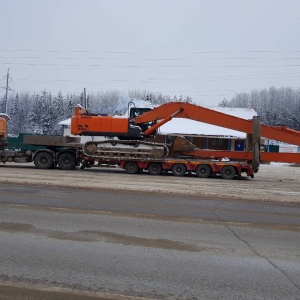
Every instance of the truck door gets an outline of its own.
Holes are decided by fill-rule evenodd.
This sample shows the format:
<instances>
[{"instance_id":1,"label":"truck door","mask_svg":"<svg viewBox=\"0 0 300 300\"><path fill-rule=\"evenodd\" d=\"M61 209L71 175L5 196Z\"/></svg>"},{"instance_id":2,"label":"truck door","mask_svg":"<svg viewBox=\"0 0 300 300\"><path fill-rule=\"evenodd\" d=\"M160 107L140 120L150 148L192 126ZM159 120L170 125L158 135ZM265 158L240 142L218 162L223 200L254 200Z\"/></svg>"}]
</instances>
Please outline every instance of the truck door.
<instances>
[{"instance_id":1,"label":"truck door","mask_svg":"<svg viewBox=\"0 0 300 300\"><path fill-rule=\"evenodd\" d=\"M234 150L237 151L244 151L244 141L242 140L235 140L235 145Z\"/></svg>"}]
</instances>

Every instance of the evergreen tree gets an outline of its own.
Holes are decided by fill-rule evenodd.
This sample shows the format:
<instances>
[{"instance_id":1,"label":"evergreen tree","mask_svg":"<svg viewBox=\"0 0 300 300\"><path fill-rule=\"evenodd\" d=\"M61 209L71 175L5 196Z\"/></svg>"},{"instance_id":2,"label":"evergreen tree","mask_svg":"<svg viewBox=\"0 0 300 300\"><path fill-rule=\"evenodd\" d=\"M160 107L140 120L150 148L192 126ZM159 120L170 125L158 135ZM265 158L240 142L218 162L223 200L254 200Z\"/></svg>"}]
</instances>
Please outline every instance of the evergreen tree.
<instances>
[{"instance_id":1,"label":"evergreen tree","mask_svg":"<svg viewBox=\"0 0 300 300\"><path fill-rule=\"evenodd\" d=\"M3 96L2 101L0 103L0 111L1 113L5 113L6 109L6 100L5 96Z\"/></svg>"},{"instance_id":2,"label":"evergreen tree","mask_svg":"<svg viewBox=\"0 0 300 300\"><path fill-rule=\"evenodd\" d=\"M9 132L16 135L19 133L20 121L21 121L19 117L20 116L19 109L19 97L18 92L15 97L15 98L12 97L10 101L12 105L11 104L9 115L11 119L11 122L7 123L9 124Z\"/></svg>"},{"instance_id":3,"label":"evergreen tree","mask_svg":"<svg viewBox=\"0 0 300 300\"><path fill-rule=\"evenodd\" d=\"M9 101L9 113L13 119L10 123L9 128L9 133L17 134L22 132L26 133L53 134L59 134L61 129L58 123L63 120L69 118L73 115L75 105L79 104L84 105L83 92L79 96L71 94L65 96L60 92L53 98L51 93L45 90L34 94L24 93L17 93L15 96L11 95ZM146 100L147 96L150 102L158 105L172 101L170 96L143 90L136 90L130 91L126 94L116 90L111 91L104 91L94 94L88 94L87 97L89 104L88 108L90 112L98 113L117 114L123 113L127 110L128 102L136 100ZM0 102L0 109L5 112L5 97ZM188 97L184 101L190 101Z\"/></svg>"}]
</instances>

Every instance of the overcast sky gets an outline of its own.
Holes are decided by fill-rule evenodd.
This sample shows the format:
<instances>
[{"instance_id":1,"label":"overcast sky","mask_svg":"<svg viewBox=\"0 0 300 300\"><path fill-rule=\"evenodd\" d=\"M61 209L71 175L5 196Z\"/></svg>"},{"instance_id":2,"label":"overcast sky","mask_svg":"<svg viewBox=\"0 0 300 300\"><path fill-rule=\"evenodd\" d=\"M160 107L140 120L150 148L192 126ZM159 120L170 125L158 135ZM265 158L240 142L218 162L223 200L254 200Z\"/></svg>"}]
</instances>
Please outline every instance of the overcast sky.
<instances>
[{"instance_id":1,"label":"overcast sky","mask_svg":"<svg viewBox=\"0 0 300 300\"><path fill-rule=\"evenodd\" d=\"M126 91L130 89L147 90L171 95L188 96L201 105L214 106L224 99L230 100L236 93L271 87L271 86L300 88L300 1L296 0L206 0L71 0L0 0L0 86L5 88L7 71L9 67L11 79L9 85L15 92L29 91L39 92L45 89L54 93L79 93L85 88L90 92L109 90ZM0 96L5 95L5 90L0 88Z\"/></svg>"}]
</instances>

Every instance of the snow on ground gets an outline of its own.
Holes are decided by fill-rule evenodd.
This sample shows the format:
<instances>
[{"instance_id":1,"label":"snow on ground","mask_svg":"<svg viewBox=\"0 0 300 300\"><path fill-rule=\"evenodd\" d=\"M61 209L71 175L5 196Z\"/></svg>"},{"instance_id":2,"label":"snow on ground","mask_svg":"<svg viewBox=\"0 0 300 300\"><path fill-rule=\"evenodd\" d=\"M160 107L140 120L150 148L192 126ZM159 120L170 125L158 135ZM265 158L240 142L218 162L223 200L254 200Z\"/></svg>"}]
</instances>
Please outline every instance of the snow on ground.
<instances>
[{"instance_id":1,"label":"snow on ground","mask_svg":"<svg viewBox=\"0 0 300 300\"><path fill-rule=\"evenodd\" d=\"M290 167L294 165L290 163L288 163L273 162L272 162L269 164L269 166L274 167Z\"/></svg>"},{"instance_id":2,"label":"snow on ground","mask_svg":"<svg viewBox=\"0 0 300 300\"><path fill-rule=\"evenodd\" d=\"M214 198L248 200L275 202L295 203L300 204L300 167L295 167L285 164L273 163L269 165L261 165L259 170L254 179L247 177L242 179L226 180L219 178L213 178L201 179L195 176L174 177L173 175L159 176L152 176L144 172L145 173L135 175L125 174L124 171L117 168L96 168L81 170L64 171L56 169L46 170L36 169L32 163L28 164L18 164L8 163L0 166L0 183L32 184L43 187L44 185L58 187L66 187L82 189L113 189L121 192L126 190L135 191L153 192L199 196L199 199L208 198Z\"/></svg>"}]
</instances>

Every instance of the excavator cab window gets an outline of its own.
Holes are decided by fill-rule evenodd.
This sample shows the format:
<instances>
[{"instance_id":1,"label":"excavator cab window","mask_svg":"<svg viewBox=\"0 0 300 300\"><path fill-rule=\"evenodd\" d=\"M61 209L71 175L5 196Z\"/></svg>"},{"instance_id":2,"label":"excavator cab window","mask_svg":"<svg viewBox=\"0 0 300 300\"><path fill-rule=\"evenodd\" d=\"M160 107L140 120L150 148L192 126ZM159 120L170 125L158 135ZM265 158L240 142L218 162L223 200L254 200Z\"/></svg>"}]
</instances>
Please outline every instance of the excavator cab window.
<instances>
[{"instance_id":1,"label":"excavator cab window","mask_svg":"<svg viewBox=\"0 0 300 300\"><path fill-rule=\"evenodd\" d=\"M130 110L129 116L131 120L151 110L151 108L143 108L131 107ZM143 132L145 132L145 131L156 123L156 121L153 121L137 125L140 126ZM157 131L156 129L149 137L154 137Z\"/></svg>"},{"instance_id":2,"label":"excavator cab window","mask_svg":"<svg viewBox=\"0 0 300 300\"><path fill-rule=\"evenodd\" d=\"M134 118L140 116L142 114L151 110L151 108L143 108L131 107L130 109L130 113L129 117L132 118Z\"/></svg>"}]
</instances>

